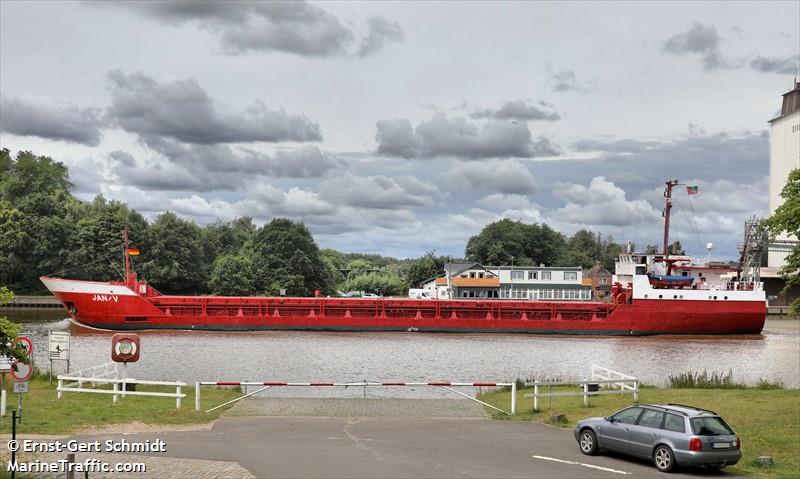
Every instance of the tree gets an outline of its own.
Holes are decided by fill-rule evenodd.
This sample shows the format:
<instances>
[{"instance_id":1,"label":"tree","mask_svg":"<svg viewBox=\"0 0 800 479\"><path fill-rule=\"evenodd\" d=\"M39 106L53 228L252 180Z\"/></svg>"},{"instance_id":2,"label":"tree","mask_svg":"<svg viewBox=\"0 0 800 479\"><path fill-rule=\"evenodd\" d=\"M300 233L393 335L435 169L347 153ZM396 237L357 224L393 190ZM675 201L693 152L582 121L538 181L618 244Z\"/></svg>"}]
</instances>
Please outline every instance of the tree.
<instances>
[{"instance_id":1,"label":"tree","mask_svg":"<svg viewBox=\"0 0 800 479\"><path fill-rule=\"evenodd\" d=\"M470 238L467 244L465 253L468 260L486 264L508 264L513 255L514 263L519 265L556 264L562 256L565 243L564 236L555 231L545 224L527 224L507 219L503 219L488 225L477 235Z\"/></svg>"},{"instance_id":2,"label":"tree","mask_svg":"<svg viewBox=\"0 0 800 479\"><path fill-rule=\"evenodd\" d=\"M134 261L140 262L138 268L142 274L158 288L172 293L205 293L210 265L206 264L202 251L200 228L193 223L180 218L172 212L165 212L157 217L153 224L148 228L141 244L142 258Z\"/></svg>"},{"instance_id":3,"label":"tree","mask_svg":"<svg viewBox=\"0 0 800 479\"><path fill-rule=\"evenodd\" d=\"M222 255L216 259L209 281L209 286L213 294L228 296L244 296L251 295L255 292L253 286L253 266L251 260L247 256L241 255Z\"/></svg>"},{"instance_id":4,"label":"tree","mask_svg":"<svg viewBox=\"0 0 800 479\"><path fill-rule=\"evenodd\" d=\"M254 268L254 286L257 291L269 294L277 294L279 289L285 289L288 295L311 296L316 289L326 293L332 292L333 287L328 268L321 258L318 247L308 229L302 224L286 219L276 218L258 230L253 240L245 248Z\"/></svg>"},{"instance_id":5,"label":"tree","mask_svg":"<svg viewBox=\"0 0 800 479\"><path fill-rule=\"evenodd\" d=\"M344 283L342 289L345 291L361 291L374 293L385 296L390 296L401 295L406 291L405 284L398 276L386 273L374 272L369 272L352 278Z\"/></svg>"},{"instance_id":6,"label":"tree","mask_svg":"<svg viewBox=\"0 0 800 479\"><path fill-rule=\"evenodd\" d=\"M781 194L783 202L765 222L773 239L782 232L800 239L800 169L793 169L788 176L787 182L783 188ZM800 285L800 243L795 245L785 259L785 265L778 271L785 281L785 287L781 294L786 294L791 288ZM800 299L795 299L791 305L792 315L800 315Z\"/></svg>"},{"instance_id":7,"label":"tree","mask_svg":"<svg viewBox=\"0 0 800 479\"><path fill-rule=\"evenodd\" d=\"M406 284L408 288L417 288L425 281L438 276L443 272L445 263L453 260L449 257L437 257L434 251L429 251L423 256L412 262L409 266L406 279Z\"/></svg>"},{"instance_id":8,"label":"tree","mask_svg":"<svg viewBox=\"0 0 800 479\"><path fill-rule=\"evenodd\" d=\"M30 363L26 352L19 343L14 344L14 340L18 336L21 325L13 322L4 317L0 317L0 356L4 356L14 360L18 360L26 364ZM0 288L0 305L6 304L13 300L14 294L4 286Z\"/></svg>"}]
</instances>

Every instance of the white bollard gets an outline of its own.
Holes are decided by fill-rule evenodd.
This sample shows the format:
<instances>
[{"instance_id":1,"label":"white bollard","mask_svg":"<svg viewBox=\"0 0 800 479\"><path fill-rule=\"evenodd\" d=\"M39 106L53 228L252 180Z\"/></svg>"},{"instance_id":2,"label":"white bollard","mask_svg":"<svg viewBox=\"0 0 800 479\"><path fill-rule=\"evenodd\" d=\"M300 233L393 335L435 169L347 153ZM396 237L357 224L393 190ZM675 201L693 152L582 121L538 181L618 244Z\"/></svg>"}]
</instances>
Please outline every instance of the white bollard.
<instances>
[{"instance_id":1,"label":"white bollard","mask_svg":"<svg viewBox=\"0 0 800 479\"><path fill-rule=\"evenodd\" d=\"M589 385L588 380L584 379L584 381L588 381L583 384L584 403L584 407L589 407L590 398L589 389Z\"/></svg>"},{"instance_id":2,"label":"white bollard","mask_svg":"<svg viewBox=\"0 0 800 479\"><path fill-rule=\"evenodd\" d=\"M534 383L534 411L539 411L539 396L538 398L539 391L539 387L538 383Z\"/></svg>"},{"instance_id":3,"label":"white bollard","mask_svg":"<svg viewBox=\"0 0 800 479\"><path fill-rule=\"evenodd\" d=\"M181 387L179 384L176 389L177 396L176 399L176 408L179 409L181 408Z\"/></svg>"},{"instance_id":4,"label":"white bollard","mask_svg":"<svg viewBox=\"0 0 800 479\"><path fill-rule=\"evenodd\" d=\"M516 399L517 389L516 382L515 380L512 384L511 389L511 415L515 415L516 413Z\"/></svg>"},{"instance_id":5,"label":"white bollard","mask_svg":"<svg viewBox=\"0 0 800 479\"><path fill-rule=\"evenodd\" d=\"M57 399L61 399L63 395L62 388L63 384L63 380L62 379L58 379L57 392Z\"/></svg>"},{"instance_id":6,"label":"white bollard","mask_svg":"<svg viewBox=\"0 0 800 479\"><path fill-rule=\"evenodd\" d=\"M196 411L200 411L200 381L196 381L195 384L195 409Z\"/></svg>"},{"instance_id":7,"label":"white bollard","mask_svg":"<svg viewBox=\"0 0 800 479\"><path fill-rule=\"evenodd\" d=\"M6 416L7 400L7 393L5 389L3 388L0 392L0 416L4 417Z\"/></svg>"},{"instance_id":8,"label":"white bollard","mask_svg":"<svg viewBox=\"0 0 800 479\"><path fill-rule=\"evenodd\" d=\"M113 385L113 392L114 390L113 399L112 403L117 403L118 399L117 393L118 389L118 383L115 382Z\"/></svg>"},{"instance_id":9,"label":"white bollard","mask_svg":"<svg viewBox=\"0 0 800 479\"><path fill-rule=\"evenodd\" d=\"M634 382L634 386L633 397L635 402L638 402L639 398L639 384L638 380L635 380Z\"/></svg>"}]
</instances>

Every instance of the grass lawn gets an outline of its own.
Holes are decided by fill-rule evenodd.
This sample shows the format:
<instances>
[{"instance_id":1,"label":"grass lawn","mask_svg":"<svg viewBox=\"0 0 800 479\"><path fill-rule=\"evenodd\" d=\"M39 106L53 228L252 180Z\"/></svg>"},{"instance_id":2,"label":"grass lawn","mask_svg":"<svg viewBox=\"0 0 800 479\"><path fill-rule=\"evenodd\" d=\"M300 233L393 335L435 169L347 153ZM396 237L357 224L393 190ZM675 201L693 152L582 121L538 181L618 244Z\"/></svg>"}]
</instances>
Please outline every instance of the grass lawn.
<instances>
[{"instance_id":1,"label":"grass lawn","mask_svg":"<svg viewBox=\"0 0 800 479\"><path fill-rule=\"evenodd\" d=\"M68 434L89 428L136 422L154 425L175 425L207 423L219 417L225 408L206 414L205 410L239 396L239 389L204 387L201 392L201 412L194 411L194 385L184 387L181 392L187 395L182 401L181 409L175 409L175 398L136 396L128 396L113 404L111 394L81 393L65 392L60 400L56 399L56 380L49 384L46 376L36 376L30 382L29 392L23 396L23 422L17 426L17 434ZM11 430L11 410L17 408L17 395L9 391L7 416L0 419L0 433L7 437ZM138 385L138 390L175 392L175 388ZM10 381L6 381L7 388L11 388Z\"/></svg>"},{"instance_id":2,"label":"grass lawn","mask_svg":"<svg viewBox=\"0 0 800 479\"><path fill-rule=\"evenodd\" d=\"M800 390L712 389L643 388L640 392L640 403L681 403L709 409L719 413L741 437L743 457L738 465L725 469L731 472L758 478L800 478ZM603 417L634 403L631 395L613 395L590 397L590 408L583 408L583 397L569 397L553 398L549 407L547 398L540 398L540 412L533 412L533 398L524 398L525 394L532 393L532 389L524 389L517 392L517 416L508 416L486 407L487 412L497 419L534 421L550 423L550 417L558 413L566 415L566 421L555 426L573 428L578 420L594 416ZM510 391L495 391L478 396L481 400L505 410L510 408ZM772 456L775 462L772 466L761 466L755 462L755 458L762 455Z\"/></svg>"}]
</instances>

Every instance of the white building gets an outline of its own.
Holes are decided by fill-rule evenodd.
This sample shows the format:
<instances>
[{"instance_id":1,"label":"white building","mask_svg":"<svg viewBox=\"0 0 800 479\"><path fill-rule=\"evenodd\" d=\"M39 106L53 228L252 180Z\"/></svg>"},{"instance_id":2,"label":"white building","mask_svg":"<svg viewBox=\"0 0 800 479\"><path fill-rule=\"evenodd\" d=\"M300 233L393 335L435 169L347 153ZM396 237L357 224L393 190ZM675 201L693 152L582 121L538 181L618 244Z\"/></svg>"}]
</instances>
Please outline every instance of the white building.
<instances>
[{"instance_id":1,"label":"white building","mask_svg":"<svg viewBox=\"0 0 800 479\"><path fill-rule=\"evenodd\" d=\"M431 279L422 286L432 298L447 299L494 299L561 300L591 300L591 281L584 281L582 269L578 267L486 266L476 263L448 263L442 276Z\"/></svg>"},{"instance_id":2,"label":"white building","mask_svg":"<svg viewBox=\"0 0 800 479\"><path fill-rule=\"evenodd\" d=\"M488 270L498 272L500 282L500 298L511 299L550 300L591 300L591 281L583 282L583 270L579 267L548 267L540 266L536 267L528 266L487 266Z\"/></svg>"},{"instance_id":3,"label":"white building","mask_svg":"<svg viewBox=\"0 0 800 479\"><path fill-rule=\"evenodd\" d=\"M800 168L800 82L795 81L794 89L784 94L780 116L769 121L770 125L770 183L769 202L771 215L782 203L781 192L787 180L789 174L793 169ZM762 270L762 276L769 277L783 266L786 257L797 238L782 235L777 237L775 242L770 245L768 253L768 270Z\"/></svg>"}]
</instances>

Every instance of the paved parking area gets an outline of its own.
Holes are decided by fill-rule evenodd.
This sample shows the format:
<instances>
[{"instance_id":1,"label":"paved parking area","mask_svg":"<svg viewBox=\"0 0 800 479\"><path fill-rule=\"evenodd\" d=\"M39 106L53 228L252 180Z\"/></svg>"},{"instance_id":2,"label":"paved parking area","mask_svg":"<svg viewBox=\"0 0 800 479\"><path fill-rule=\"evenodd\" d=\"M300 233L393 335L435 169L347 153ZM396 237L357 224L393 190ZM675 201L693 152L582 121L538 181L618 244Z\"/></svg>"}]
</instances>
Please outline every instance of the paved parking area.
<instances>
[{"instance_id":1,"label":"paved parking area","mask_svg":"<svg viewBox=\"0 0 800 479\"><path fill-rule=\"evenodd\" d=\"M569 478L665 478L648 463L619 456L584 457L579 451L570 431L535 423L472 418L324 417L226 417L217 422L211 430L132 434L123 437L128 441L160 439L166 441L166 453L153 455L162 458L202 459L212 464L236 464L259 478ZM734 477L727 474L682 471L669 477ZM119 438L123 436L104 434L85 437L89 439ZM199 468L193 477L212 477ZM175 475L187 473L176 461ZM162 469L163 477L172 477L169 469Z\"/></svg>"}]
</instances>

